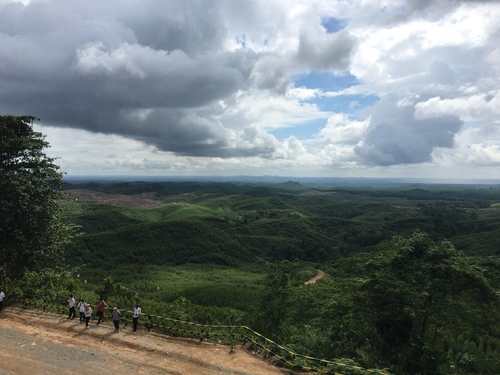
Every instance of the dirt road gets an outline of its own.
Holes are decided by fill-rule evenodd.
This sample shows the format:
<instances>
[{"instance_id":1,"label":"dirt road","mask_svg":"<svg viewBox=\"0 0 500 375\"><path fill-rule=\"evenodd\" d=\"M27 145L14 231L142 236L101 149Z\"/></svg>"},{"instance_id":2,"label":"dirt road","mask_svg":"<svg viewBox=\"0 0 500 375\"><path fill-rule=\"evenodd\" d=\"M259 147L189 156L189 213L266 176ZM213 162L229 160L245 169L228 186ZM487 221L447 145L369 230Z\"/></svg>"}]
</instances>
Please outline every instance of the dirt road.
<instances>
[{"instance_id":1,"label":"dirt road","mask_svg":"<svg viewBox=\"0 0 500 375\"><path fill-rule=\"evenodd\" d=\"M325 272L321 270L318 269L317 272L317 274L313 277L305 282L304 284L307 285L314 284L325 275Z\"/></svg>"},{"instance_id":2,"label":"dirt road","mask_svg":"<svg viewBox=\"0 0 500 375\"><path fill-rule=\"evenodd\" d=\"M0 313L0 375L98 374L102 375L131 374L199 374L216 375L227 374L240 375L265 374L276 375L293 374L293 372L273 366L243 349L237 349L235 354L230 354L227 346L204 343L195 340L174 338L144 331L132 332L128 326L114 334L112 326L107 323L96 326L95 322L87 331L76 319L69 321L59 315L37 313L7 309Z\"/></svg>"}]
</instances>

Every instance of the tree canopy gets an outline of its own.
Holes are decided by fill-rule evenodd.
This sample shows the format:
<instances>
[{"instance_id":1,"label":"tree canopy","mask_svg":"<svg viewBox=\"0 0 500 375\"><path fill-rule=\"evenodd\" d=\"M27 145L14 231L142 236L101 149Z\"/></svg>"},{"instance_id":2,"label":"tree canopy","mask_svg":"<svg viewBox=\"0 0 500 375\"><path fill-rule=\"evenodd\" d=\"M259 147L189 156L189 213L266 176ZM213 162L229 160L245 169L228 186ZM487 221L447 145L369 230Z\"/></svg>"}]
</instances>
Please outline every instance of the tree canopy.
<instances>
[{"instance_id":1,"label":"tree canopy","mask_svg":"<svg viewBox=\"0 0 500 375\"><path fill-rule=\"evenodd\" d=\"M42 133L33 130L33 123L37 118L30 116L17 116L8 115L0 117L0 266L8 278L19 278L26 270L35 270L58 264L63 260L65 247L71 240L75 232L75 227L60 218L58 202L63 195L55 189L62 185L62 174L54 158L48 157L43 150L50 146Z\"/></svg>"},{"instance_id":2,"label":"tree canopy","mask_svg":"<svg viewBox=\"0 0 500 375\"><path fill-rule=\"evenodd\" d=\"M475 303L489 304L498 302L496 292L484 275L485 270L477 266L447 240L435 244L427 234L418 231L408 238L395 236L391 243L374 263L374 271L364 285L364 302L377 339L374 343L383 358L390 363L398 363L400 370L410 373L419 373L424 374L437 373L441 353L436 346L438 335L460 322L471 318L470 313L463 303L464 298Z\"/></svg>"}]
</instances>

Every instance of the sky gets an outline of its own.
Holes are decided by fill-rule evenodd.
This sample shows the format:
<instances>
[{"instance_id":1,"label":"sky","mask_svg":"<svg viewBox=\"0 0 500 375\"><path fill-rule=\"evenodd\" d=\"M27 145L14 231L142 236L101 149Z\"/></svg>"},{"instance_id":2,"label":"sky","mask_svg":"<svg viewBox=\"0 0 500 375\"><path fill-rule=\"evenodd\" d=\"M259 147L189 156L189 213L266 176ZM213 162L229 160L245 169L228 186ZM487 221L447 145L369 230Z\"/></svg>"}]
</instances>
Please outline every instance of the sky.
<instances>
[{"instance_id":1,"label":"sky","mask_svg":"<svg viewBox=\"0 0 500 375\"><path fill-rule=\"evenodd\" d=\"M33 126L45 135L51 146L47 151L68 175L199 176L268 175L306 177L355 177L500 179L500 1L419 0L177 0L26 0L21 2L0 0L0 115L32 115L42 119Z\"/></svg>"}]
</instances>

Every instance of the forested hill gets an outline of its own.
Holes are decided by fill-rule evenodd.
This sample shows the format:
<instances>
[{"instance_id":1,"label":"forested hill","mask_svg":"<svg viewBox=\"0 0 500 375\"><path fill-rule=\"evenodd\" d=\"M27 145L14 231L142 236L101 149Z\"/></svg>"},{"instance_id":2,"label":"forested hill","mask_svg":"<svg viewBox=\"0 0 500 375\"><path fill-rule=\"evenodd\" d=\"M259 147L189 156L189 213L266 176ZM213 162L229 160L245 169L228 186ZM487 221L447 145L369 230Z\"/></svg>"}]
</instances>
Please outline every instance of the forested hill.
<instances>
[{"instance_id":1,"label":"forested hill","mask_svg":"<svg viewBox=\"0 0 500 375\"><path fill-rule=\"evenodd\" d=\"M500 248L500 188L474 189L447 187L361 188L309 187L293 182L271 185L255 185L228 183L173 182L157 183L109 183L65 184L69 192L79 189L64 205L66 215L74 222L82 226L84 233L71 257L73 261L110 266L129 263L152 264L213 263L229 265L238 265L249 262L259 262L258 258L270 261L298 259L313 262L326 262L360 252L374 251L376 245L394 235L407 235L418 229L427 232L436 241L447 237L458 248L472 255L497 255ZM83 194L81 189L94 191L95 195Z\"/></svg>"}]
</instances>

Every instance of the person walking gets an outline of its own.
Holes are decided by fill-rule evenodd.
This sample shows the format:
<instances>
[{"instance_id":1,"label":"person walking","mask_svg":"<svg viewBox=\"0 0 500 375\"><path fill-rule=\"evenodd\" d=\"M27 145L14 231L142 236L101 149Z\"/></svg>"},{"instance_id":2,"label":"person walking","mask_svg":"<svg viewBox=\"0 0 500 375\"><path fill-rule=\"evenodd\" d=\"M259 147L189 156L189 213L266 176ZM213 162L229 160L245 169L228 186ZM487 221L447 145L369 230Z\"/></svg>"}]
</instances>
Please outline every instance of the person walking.
<instances>
[{"instance_id":1,"label":"person walking","mask_svg":"<svg viewBox=\"0 0 500 375\"><path fill-rule=\"evenodd\" d=\"M85 312L85 308L86 302L85 304L84 299L81 299L77 306L78 306L79 313L80 317L80 323L84 323L85 319L84 310Z\"/></svg>"},{"instance_id":2,"label":"person walking","mask_svg":"<svg viewBox=\"0 0 500 375\"><path fill-rule=\"evenodd\" d=\"M112 314L113 322L115 327L115 331L113 332L117 332L119 331L119 327L121 316L121 312L116 308L118 307L114 307L113 310Z\"/></svg>"},{"instance_id":3,"label":"person walking","mask_svg":"<svg viewBox=\"0 0 500 375\"><path fill-rule=\"evenodd\" d=\"M5 295L2 288L0 288L0 312L3 308L3 302L5 298Z\"/></svg>"},{"instance_id":4,"label":"person walking","mask_svg":"<svg viewBox=\"0 0 500 375\"><path fill-rule=\"evenodd\" d=\"M133 332L136 332L138 324L138 320L141 313L141 309L139 305L137 304L136 304L134 309L133 316Z\"/></svg>"},{"instance_id":5,"label":"person walking","mask_svg":"<svg viewBox=\"0 0 500 375\"><path fill-rule=\"evenodd\" d=\"M101 296L97 306L97 312L98 320L96 324L99 325L104 314L104 309L109 307L102 297Z\"/></svg>"},{"instance_id":6,"label":"person walking","mask_svg":"<svg viewBox=\"0 0 500 375\"><path fill-rule=\"evenodd\" d=\"M69 315L67 319L72 319L76 316L75 307L75 297L74 299L73 295L69 295L69 299L67 300L69 309Z\"/></svg>"},{"instance_id":7,"label":"person walking","mask_svg":"<svg viewBox=\"0 0 500 375\"><path fill-rule=\"evenodd\" d=\"M85 304L84 310L84 314L86 326L85 328L88 329L89 327L89 321L91 317L92 313L92 309L90 304Z\"/></svg>"}]
</instances>

